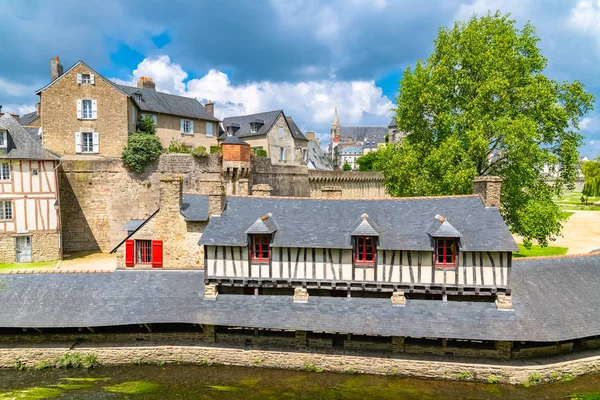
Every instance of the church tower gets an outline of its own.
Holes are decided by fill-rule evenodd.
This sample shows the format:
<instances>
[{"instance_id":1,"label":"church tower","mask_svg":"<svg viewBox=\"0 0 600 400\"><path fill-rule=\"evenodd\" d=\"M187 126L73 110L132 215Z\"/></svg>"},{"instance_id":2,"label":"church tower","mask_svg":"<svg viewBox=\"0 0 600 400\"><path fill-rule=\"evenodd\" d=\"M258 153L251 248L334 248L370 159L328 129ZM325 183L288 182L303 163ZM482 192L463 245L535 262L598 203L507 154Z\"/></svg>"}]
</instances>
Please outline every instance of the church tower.
<instances>
[{"instance_id":1,"label":"church tower","mask_svg":"<svg viewBox=\"0 0 600 400\"><path fill-rule=\"evenodd\" d=\"M341 128L337 110L337 105L335 108L333 122L331 128L331 143L339 143L341 140Z\"/></svg>"}]
</instances>

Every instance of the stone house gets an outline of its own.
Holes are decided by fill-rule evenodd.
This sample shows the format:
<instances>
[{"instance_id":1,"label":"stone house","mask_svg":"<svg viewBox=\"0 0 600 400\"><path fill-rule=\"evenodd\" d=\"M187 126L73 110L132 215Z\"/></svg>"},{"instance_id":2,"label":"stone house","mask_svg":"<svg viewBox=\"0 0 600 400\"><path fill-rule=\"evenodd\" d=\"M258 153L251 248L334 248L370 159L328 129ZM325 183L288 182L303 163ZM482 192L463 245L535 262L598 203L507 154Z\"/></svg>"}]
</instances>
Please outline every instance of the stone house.
<instances>
[{"instance_id":1,"label":"stone house","mask_svg":"<svg viewBox=\"0 0 600 400\"><path fill-rule=\"evenodd\" d=\"M66 155L74 154L119 157L127 142L128 134L136 131L136 124L139 116L150 115L157 125L157 133L163 146L167 148L172 139L177 139L192 147L203 146L207 147L217 145L218 119L214 117L214 106L210 101L205 107L195 99L158 92L151 78L141 77L136 87L116 84L99 74L81 60L63 73L63 67L57 58L51 60L51 82L36 92L40 97L42 144L55 152Z\"/></svg>"},{"instance_id":2,"label":"stone house","mask_svg":"<svg viewBox=\"0 0 600 400\"><path fill-rule=\"evenodd\" d=\"M182 193L182 177L161 178L159 208L145 220L132 220L123 228L128 231L127 237L116 246L110 253L117 253L117 269L127 269L131 268L140 269L162 268L169 269L203 269L203 248L197 244L206 226L209 217L210 199L208 195ZM213 205L212 210L218 213L220 204Z\"/></svg>"},{"instance_id":3,"label":"stone house","mask_svg":"<svg viewBox=\"0 0 600 400\"><path fill-rule=\"evenodd\" d=\"M253 151L264 150L273 164L286 165L307 165L307 139L290 117L286 117L282 109L266 112L241 116L228 117L223 120L223 130L218 138L220 142L231 136L235 136L250 145Z\"/></svg>"},{"instance_id":4,"label":"stone house","mask_svg":"<svg viewBox=\"0 0 600 400\"><path fill-rule=\"evenodd\" d=\"M320 146L320 143L316 136L314 132L307 132L306 136L308 140L307 147L307 165L309 170L315 170L332 171L333 169L331 166L327 157L323 152Z\"/></svg>"},{"instance_id":5,"label":"stone house","mask_svg":"<svg viewBox=\"0 0 600 400\"><path fill-rule=\"evenodd\" d=\"M498 297L498 307L505 307L505 300L510 298L510 282L512 251L519 251L498 210L501 180L495 177L479 177L473 182L474 195L460 196L372 200L341 199L341 189L328 188L328 199L310 199L229 197L220 217L211 218L199 243L205 247L206 282L209 292L219 287L244 289L293 290L302 297L312 290L333 295L371 292L392 294L392 301L402 303L405 296L417 298L422 295L487 297L491 302Z\"/></svg>"},{"instance_id":6,"label":"stone house","mask_svg":"<svg viewBox=\"0 0 600 400\"><path fill-rule=\"evenodd\" d=\"M61 256L61 225L59 207L58 180L56 170L61 160L57 155L43 148L36 131L31 135L11 115L3 115L0 119L0 263L31 262L58 260Z\"/></svg>"},{"instance_id":7,"label":"stone house","mask_svg":"<svg viewBox=\"0 0 600 400\"><path fill-rule=\"evenodd\" d=\"M357 159L363 155L363 149L359 146L355 146L349 145L351 146L339 146L335 148L338 150L339 157L338 157L340 165L340 170L347 162L353 171L358 170L360 166L356 162Z\"/></svg>"}]
</instances>

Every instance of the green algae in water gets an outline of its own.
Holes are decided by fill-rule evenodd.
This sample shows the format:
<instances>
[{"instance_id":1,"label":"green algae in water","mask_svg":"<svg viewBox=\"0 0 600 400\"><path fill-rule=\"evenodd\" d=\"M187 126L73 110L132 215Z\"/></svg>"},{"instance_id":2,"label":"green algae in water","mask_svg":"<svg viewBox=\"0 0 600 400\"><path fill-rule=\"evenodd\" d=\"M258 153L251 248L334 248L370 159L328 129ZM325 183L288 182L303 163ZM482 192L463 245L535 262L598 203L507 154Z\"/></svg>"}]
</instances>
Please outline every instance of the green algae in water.
<instances>
[{"instance_id":1,"label":"green algae in water","mask_svg":"<svg viewBox=\"0 0 600 400\"><path fill-rule=\"evenodd\" d=\"M243 391L243 389L238 387L233 386L215 385L209 385L207 387L213 390L223 392L239 392Z\"/></svg>"},{"instance_id":2,"label":"green algae in water","mask_svg":"<svg viewBox=\"0 0 600 400\"><path fill-rule=\"evenodd\" d=\"M261 378L259 377L257 378L253 378L243 379L239 381L239 384L245 386L254 387L256 386L261 382Z\"/></svg>"},{"instance_id":3,"label":"green algae in water","mask_svg":"<svg viewBox=\"0 0 600 400\"><path fill-rule=\"evenodd\" d=\"M109 392L127 394L140 394L149 393L156 390L159 386L157 383L144 381L132 381L130 382L126 382L109 386L103 387L103 389Z\"/></svg>"},{"instance_id":4,"label":"green algae in water","mask_svg":"<svg viewBox=\"0 0 600 400\"><path fill-rule=\"evenodd\" d=\"M93 378L90 377L86 378L61 378L61 380L64 380L74 382L90 382L107 381L111 379L112 378L105 377L107 378Z\"/></svg>"},{"instance_id":5,"label":"green algae in water","mask_svg":"<svg viewBox=\"0 0 600 400\"><path fill-rule=\"evenodd\" d=\"M0 400L12 400L16 399L23 400L41 400L46 399L55 398L62 395L64 393L60 390L55 388L35 387L34 388L14 390L13 391L5 392L0 393Z\"/></svg>"},{"instance_id":6,"label":"green algae in water","mask_svg":"<svg viewBox=\"0 0 600 400\"><path fill-rule=\"evenodd\" d=\"M82 383L78 384L74 383L75 384L59 384L51 385L51 387L54 387L59 388L65 390L78 390L85 389L93 387L93 385L91 384L86 384Z\"/></svg>"},{"instance_id":7,"label":"green algae in water","mask_svg":"<svg viewBox=\"0 0 600 400\"><path fill-rule=\"evenodd\" d=\"M600 392L584 392L586 393L573 394L568 396L567 398L573 400L600 400Z\"/></svg>"}]
</instances>

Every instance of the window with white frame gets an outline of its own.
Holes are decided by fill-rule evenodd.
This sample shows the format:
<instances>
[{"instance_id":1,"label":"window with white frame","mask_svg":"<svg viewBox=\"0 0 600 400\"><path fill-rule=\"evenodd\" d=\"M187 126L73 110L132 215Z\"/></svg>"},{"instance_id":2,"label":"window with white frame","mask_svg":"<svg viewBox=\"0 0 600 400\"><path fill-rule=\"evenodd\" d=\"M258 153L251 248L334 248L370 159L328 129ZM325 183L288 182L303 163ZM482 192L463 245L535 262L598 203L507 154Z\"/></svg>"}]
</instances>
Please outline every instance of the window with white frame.
<instances>
[{"instance_id":1,"label":"window with white frame","mask_svg":"<svg viewBox=\"0 0 600 400\"><path fill-rule=\"evenodd\" d=\"M1 163L0 174L0 180L5 181L10 180L11 178L11 170L10 163L6 162Z\"/></svg>"},{"instance_id":2,"label":"window with white frame","mask_svg":"<svg viewBox=\"0 0 600 400\"><path fill-rule=\"evenodd\" d=\"M258 129L258 123L251 123L250 126L250 132L253 133L257 133Z\"/></svg>"},{"instance_id":3,"label":"window with white frame","mask_svg":"<svg viewBox=\"0 0 600 400\"><path fill-rule=\"evenodd\" d=\"M93 133L91 132L81 132L81 144L82 152L87 153L91 153L94 151L93 140Z\"/></svg>"},{"instance_id":4,"label":"window with white frame","mask_svg":"<svg viewBox=\"0 0 600 400\"><path fill-rule=\"evenodd\" d=\"M91 84L91 75L89 74L82 74L81 77L81 83L84 84Z\"/></svg>"},{"instance_id":5,"label":"window with white frame","mask_svg":"<svg viewBox=\"0 0 600 400\"><path fill-rule=\"evenodd\" d=\"M233 127L227 127L226 130L227 136L233 136Z\"/></svg>"},{"instance_id":6,"label":"window with white frame","mask_svg":"<svg viewBox=\"0 0 600 400\"><path fill-rule=\"evenodd\" d=\"M181 122L181 133L184 134L189 135L193 135L194 131L193 126L193 121L184 119L182 119Z\"/></svg>"},{"instance_id":7,"label":"window with white frame","mask_svg":"<svg viewBox=\"0 0 600 400\"><path fill-rule=\"evenodd\" d=\"M5 131L0 131L0 148L6 148L8 147L7 136L7 131L3 130Z\"/></svg>"},{"instance_id":8,"label":"window with white frame","mask_svg":"<svg viewBox=\"0 0 600 400\"><path fill-rule=\"evenodd\" d=\"M0 220L12 220L13 218L12 201L8 200L6 201L0 201Z\"/></svg>"},{"instance_id":9,"label":"window with white frame","mask_svg":"<svg viewBox=\"0 0 600 400\"><path fill-rule=\"evenodd\" d=\"M92 100L82 100L82 119L92 119Z\"/></svg>"},{"instance_id":10,"label":"window with white frame","mask_svg":"<svg viewBox=\"0 0 600 400\"><path fill-rule=\"evenodd\" d=\"M213 124L210 122L206 122L206 136L209 137L213 137Z\"/></svg>"},{"instance_id":11,"label":"window with white frame","mask_svg":"<svg viewBox=\"0 0 600 400\"><path fill-rule=\"evenodd\" d=\"M280 147L279 156L279 160L281 161L285 161L286 159L286 149L284 147Z\"/></svg>"},{"instance_id":12,"label":"window with white frame","mask_svg":"<svg viewBox=\"0 0 600 400\"><path fill-rule=\"evenodd\" d=\"M279 138L283 138L284 136L284 130L283 126L278 126L278 134Z\"/></svg>"}]
</instances>

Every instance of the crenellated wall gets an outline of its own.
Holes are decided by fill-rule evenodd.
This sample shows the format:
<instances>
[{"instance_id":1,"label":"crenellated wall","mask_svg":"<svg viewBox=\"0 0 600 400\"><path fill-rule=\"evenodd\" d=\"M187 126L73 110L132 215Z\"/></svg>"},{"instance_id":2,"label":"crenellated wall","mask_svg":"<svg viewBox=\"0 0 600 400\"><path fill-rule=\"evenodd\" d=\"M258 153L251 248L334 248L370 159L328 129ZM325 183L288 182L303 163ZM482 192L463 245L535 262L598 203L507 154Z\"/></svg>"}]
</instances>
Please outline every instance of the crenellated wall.
<instances>
[{"instance_id":1,"label":"crenellated wall","mask_svg":"<svg viewBox=\"0 0 600 400\"><path fill-rule=\"evenodd\" d=\"M378 172L340 171L318 171L310 170L308 174L310 193L310 198L317 198L322 197L321 192L322 188L328 186L338 186L342 188L342 198L355 198L362 199L385 198L390 197L385 193L384 178L382 174Z\"/></svg>"}]
</instances>

